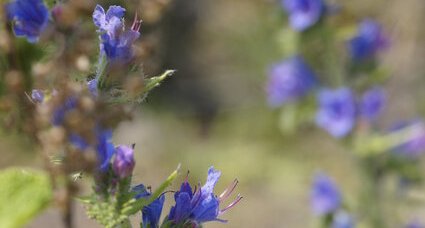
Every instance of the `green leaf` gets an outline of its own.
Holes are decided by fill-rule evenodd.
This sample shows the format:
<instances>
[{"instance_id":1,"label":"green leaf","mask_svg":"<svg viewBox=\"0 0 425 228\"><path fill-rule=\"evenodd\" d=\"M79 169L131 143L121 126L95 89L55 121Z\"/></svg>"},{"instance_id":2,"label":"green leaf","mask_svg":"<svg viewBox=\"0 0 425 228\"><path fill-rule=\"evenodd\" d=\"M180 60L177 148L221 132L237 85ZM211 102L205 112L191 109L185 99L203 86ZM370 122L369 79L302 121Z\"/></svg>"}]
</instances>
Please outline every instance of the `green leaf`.
<instances>
[{"instance_id":1,"label":"green leaf","mask_svg":"<svg viewBox=\"0 0 425 228\"><path fill-rule=\"evenodd\" d=\"M148 93L150 91L154 88L160 85L160 83L168 77L173 75L175 72L175 70L168 70L163 73L163 74L159 76L153 77L146 79L145 83L145 88L144 93Z\"/></svg>"},{"instance_id":2,"label":"green leaf","mask_svg":"<svg viewBox=\"0 0 425 228\"><path fill-rule=\"evenodd\" d=\"M178 175L180 169L180 165L179 165L176 170L173 171L168 177L152 194L149 198L142 198L138 200L131 204L131 206L124 212L128 215L131 215L136 213L140 211L144 206L148 205L160 196L172 183Z\"/></svg>"},{"instance_id":3,"label":"green leaf","mask_svg":"<svg viewBox=\"0 0 425 228\"><path fill-rule=\"evenodd\" d=\"M10 168L5 170L0 171L0 227L9 227L7 228L21 227L27 223L40 212L47 207L51 199L52 195L50 182L47 174L43 172L19 168Z\"/></svg>"}]
</instances>

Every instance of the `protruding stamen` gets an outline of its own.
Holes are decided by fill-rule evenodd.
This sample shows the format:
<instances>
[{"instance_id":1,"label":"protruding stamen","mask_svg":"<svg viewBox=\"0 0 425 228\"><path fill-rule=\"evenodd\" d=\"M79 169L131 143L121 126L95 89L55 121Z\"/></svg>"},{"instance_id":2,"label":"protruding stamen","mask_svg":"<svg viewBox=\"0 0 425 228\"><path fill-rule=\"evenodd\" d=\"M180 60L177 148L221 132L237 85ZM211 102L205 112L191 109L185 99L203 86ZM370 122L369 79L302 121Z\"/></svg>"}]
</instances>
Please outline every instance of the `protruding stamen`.
<instances>
[{"instance_id":1,"label":"protruding stamen","mask_svg":"<svg viewBox=\"0 0 425 228\"><path fill-rule=\"evenodd\" d=\"M225 191L218 197L219 201L222 201L228 198L234 190L236 187L238 183L238 181L236 178L229 187L225 189Z\"/></svg>"},{"instance_id":2,"label":"protruding stamen","mask_svg":"<svg viewBox=\"0 0 425 228\"><path fill-rule=\"evenodd\" d=\"M132 30L135 31L139 31L141 27L142 22L143 21L138 19L138 15L137 12L136 12L133 23L131 27Z\"/></svg>"},{"instance_id":3,"label":"protruding stamen","mask_svg":"<svg viewBox=\"0 0 425 228\"><path fill-rule=\"evenodd\" d=\"M223 213L234 206L238 203L244 198L238 194L237 198L230 204L226 207L218 212L220 213L218 214L222 214Z\"/></svg>"}]
</instances>

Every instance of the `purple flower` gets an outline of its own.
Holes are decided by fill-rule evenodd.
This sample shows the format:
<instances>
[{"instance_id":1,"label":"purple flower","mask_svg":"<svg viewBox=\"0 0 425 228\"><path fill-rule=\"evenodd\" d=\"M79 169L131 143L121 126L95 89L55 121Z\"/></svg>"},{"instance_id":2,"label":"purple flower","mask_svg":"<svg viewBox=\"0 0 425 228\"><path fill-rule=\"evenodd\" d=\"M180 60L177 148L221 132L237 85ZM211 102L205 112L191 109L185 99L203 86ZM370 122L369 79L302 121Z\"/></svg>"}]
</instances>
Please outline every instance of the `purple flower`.
<instances>
[{"instance_id":1,"label":"purple flower","mask_svg":"<svg viewBox=\"0 0 425 228\"><path fill-rule=\"evenodd\" d=\"M344 211L339 211L333 215L332 228L354 228L355 226L355 222L352 216L347 213Z\"/></svg>"},{"instance_id":2,"label":"purple flower","mask_svg":"<svg viewBox=\"0 0 425 228\"><path fill-rule=\"evenodd\" d=\"M341 198L339 190L333 181L329 177L322 173L315 175L311 195L312 210L318 215L325 215L336 212L336 210L340 208L341 204Z\"/></svg>"},{"instance_id":3,"label":"purple flower","mask_svg":"<svg viewBox=\"0 0 425 228\"><path fill-rule=\"evenodd\" d=\"M360 23L358 30L358 34L349 41L348 45L350 54L353 60L359 61L374 58L376 54L380 51L384 49L388 46L388 38L384 34L380 25L375 21L370 19L366 19Z\"/></svg>"},{"instance_id":4,"label":"purple flower","mask_svg":"<svg viewBox=\"0 0 425 228\"><path fill-rule=\"evenodd\" d=\"M132 60L133 54L132 46L136 39L138 39L140 35L139 30L141 25L141 21L138 21L136 17L135 20L130 30L125 30L125 27L123 18L125 11L125 9L119 6L110 6L107 12L99 5L97 5L93 13L93 18L94 24L98 27L98 31L100 35L100 40L101 42L100 47L101 51L101 55L106 55L109 61L116 62L126 63Z\"/></svg>"},{"instance_id":5,"label":"purple flower","mask_svg":"<svg viewBox=\"0 0 425 228\"><path fill-rule=\"evenodd\" d=\"M276 107L288 102L294 101L305 95L313 88L316 83L315 75L300 56L295 56L272 66L272 67L269 73L269 80L267 85L267 89L268 101L270 105Z\"/></svg>"},{"instance_id":6,"label":"purple flower","mask_svg":"<svg viewBox=\"0 0 425 228\"><path fill-rule=\"evenodd\" d=\"M411 129L410 133L406 133L409 137L407 141L393 148L393 151L398 154L404 156L411 158L415 158L421 155L425 150L425 126L423 121L417 119L413 120L399 123L390 130L394 132L396 131L410 128Z\"/></svg>"},{"instance_id":7,"label":"purple flower","mask_svg":"<svg viewBox=\"0 0 425 228\"><path fill-rule=\"evenodd\" d=\"M40 35L46 27L48 22L48 9L42 0L16 0L6 5L6 9L7 19L13 22L13 31L17 37L26 37L29 42L34 43L38 41Z\"/></svg>"},{"instance_id":8,"label":"purple flower","mask_svg":"<svg viewBox=\"0 0 425 228\"><path fill-rule=\"evenodd\" d=\"M112 131L108 130L97 129L97 143L96 147L98 163L100 171L104 172L108 170L110 166L110 161L114 154L114 145L112 142Z\"/></svg>"},{"instance_id":9,"label":"purple flower","mask_svg":"<svg viewBox=\"0 0 425 228\"><path fill-rule=\"evenodd\" d=\"M34 102L41 103L44 101L44 93L40 90L38 90L34 89L33 91L32 89L31 97Z\"/></svg>"},{"instance_id":10,"label":"purple flower","mask_svg":"<svg viewBox=\"0 0 425 228\"><path fill-rule=\"evenodd\" d=\"M361 116L370 121L374 120L378 117L382 110L384 106L386 99L384 89L377 87L374 88L369 90L364 93L361 102L360 106L360 110Z\"/></svg>"},{"instance_id":11,"label":"purple flower","mask_svg":"<svg viewBox=\"0 0 425 228\"><path fill-rule=\"evenodd\" d=\"M354 125L356 118L355 101L352 92L347 88L338 88L340 89L331 90L327 89L322 91L318 94L319 109L316 114L316 124L330 133L334 137L338 138L346 136L352 129Z\"/></svg>"},{"instance_id":12,"label":"purple flower","mask_svg":"<svg viewBox=\"0 0 425 228\"><path fill-rule=\"evenodd\" d=\"M289 21L290 25L294 30L299 31L303 31L309 28L318 22L321 17L323 13L325 8L324 4L322 0L282 0L282 4L285 9L289 15Z\"/></svg>"},{"instance_id":13,"label":"purple flower","mask_svg":"<svg viewBox=\"0 0 425 228\"><path fill-rule=\"evenodd\" d=\"M238 183L236 179L218 198L213 191L215 186L221 174L221 172L211 167L209 168L206 184L193 192L191 187L187 181L183 182L179 191L176 192L174 196L176 204L172 207L168 216L168 220L173 224L178 226L184 224L190 224L194 227L199 227L200 224L210 221L216 221L227 222L224 220L218 219L218 216L222 214L229 209L238 203L243 198L238 195L236 199L229 205L223 209L219 209L220 203L229 197Z\"/></svg>"},{"instance_id":14,"label":"purple flower","mask_svg":"<svg viewBox=\"0 0 425 228\"><path fill-rule=\"evenodd\" d=\"M412 221L408 224L404 227L406 228L425 228L425 227L422 223L417 220L414 220Z\"/></svg>"},{"instance_id":15,"label":"purple flower","mask_svg":"<svg viewBox=\"0 0 425 228\"><path fill-rule=\"evenodd\" d=\"M125 145L121 145L115 148L115 157L113 163L113 168L115 173L119 178L123 179L129 177L132 173L135 165L134 156L134 152L133 148Z\"/></svg>"},{"instance_id":16,"label":"purple flower","mask_svg":"<svg viewBox=\"0 0 425 228\"><path fill-rule=\"evenodd\" d=\"M162 194L161 196L148 205L142 208L142 222L143 228L148 228L146 227L154 228L158 228L159 226L159 221L162 211L163 205L165 200L165 196ZM149 197L152 193L148 192L143 184L139 184L141 185L136 186L131 190L136 193L135 199L145 198Z\"/></svg>"}]
</instances>

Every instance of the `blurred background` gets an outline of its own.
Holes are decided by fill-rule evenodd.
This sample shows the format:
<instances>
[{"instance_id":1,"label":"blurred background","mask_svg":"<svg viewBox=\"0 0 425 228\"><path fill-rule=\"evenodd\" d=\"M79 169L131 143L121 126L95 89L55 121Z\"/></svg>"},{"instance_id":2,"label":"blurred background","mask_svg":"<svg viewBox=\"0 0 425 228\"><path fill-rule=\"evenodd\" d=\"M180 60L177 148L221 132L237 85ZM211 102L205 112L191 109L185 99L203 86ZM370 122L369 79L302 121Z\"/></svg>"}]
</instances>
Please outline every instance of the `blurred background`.
<instances>
[{"instance_id":1,"label":"blurred background","mask_svg":"<svg viewBox=\"0 0 425 228\"><path fill-rule=\"evenodd\" d=\"M144 70L147 75L156 75L167 69L176 69L177 73L154 91L140 107L133 120L120 125L114 136L114 143L127 144L136 143L136 168L134 180L153 186L159 185L161 180L181 162L183 173L189 170L191 183L204 182L208 167L213 165L223 173L215 191L220 192L236 177L240 182L237 191L245 197L239 204L221 218L229 220L227 227L314 227L318 219L311 214L309 199L312 177L316 171L324 171L334 178L350 204L356 205L356 193L362 185L353 156L344 146L316 127L306 126L291 134L283 134L279 127L279 112L269 107L266 101L265 88L268 66L286 56L281 40L292 36L287 31L287 21L279 2L270 0L133 0L127 2L128 8L127 16L133 15L136 9L144 21L140 49L145 55ZM425 114L425 103L421 102L425 96L425 30L423 24L425 20L425 2L421 0L356 0L329 1L339 6L344 19L342 23L353 24L357 18L371 17L380 21L391 37L391 48L382 57L382 63L392 75L385 85L389 95L389 104L379 124L386 127L395 120L413 118ZM36 154L30 141L13 132L3 131L0 140L1 151L0 168L11 166L42 166L42 161ZM51 208L27 227L61 227L58 212ZM425 205L415 202L413 209L400 213L400 221L425 217ZM76 205L77 227L98 227L95 223L87 219L80 205ZM425 188L417 186L408 193L420 200L425 200ZM115 3L124 4L119 1L98 1L104 6ZM219 223L210 223L204 227L224 227ZM171 189L177 189L179 181L183 179L183 174ZM90 20L90 11L85 19ZM87 26L95 32L94 26Z\"/></svg>"}]
</instances>

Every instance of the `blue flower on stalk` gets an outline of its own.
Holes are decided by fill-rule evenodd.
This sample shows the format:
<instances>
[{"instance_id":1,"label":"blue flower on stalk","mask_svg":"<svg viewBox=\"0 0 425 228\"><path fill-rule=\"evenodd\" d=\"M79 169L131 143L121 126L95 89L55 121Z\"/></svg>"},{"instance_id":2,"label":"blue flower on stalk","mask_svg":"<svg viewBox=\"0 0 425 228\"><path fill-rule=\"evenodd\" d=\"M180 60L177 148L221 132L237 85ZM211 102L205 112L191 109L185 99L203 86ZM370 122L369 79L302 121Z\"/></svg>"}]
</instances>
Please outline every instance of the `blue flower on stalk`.
<instances>
[{"instance_id":1,"label":"blue flower on stalk","mask_svg":"<svg viewBox=\"0 0 425 228\"><path fill-rule=\"evenodd\" d=\"M311 195L311 202L313 211L318 215L325 215L330 214L336 212L340 208L341 204L341 196L339 190L333 181L326 174L320 173L314 177Z\"/></svg>"},{"instance_id":2,"label":"blue flower on stalk","mask_svg":"<svg viewBox=\"0 0 425 228\"><path fill-rule=\"evenodd\" d=\"M334 137L339 138L346 136L352 129L355 123L356 119L356 114L355 101L352 93L350 89L346 88L341 88L333 90L326 89L320 92L318 95L319 108L316 114L316 124L320 127L324 129Z\"/></svg>"},{"instance_id":3,"label":"blue flower on stalk","mask_svg":"<svg viewBox=\"0 0 425 228\"><path fill-rule=\"evenodd\" d=\"M162 194L161 196L148 205L142 208L142 222L143 228L148 228L146 227L154 228L158 228L159 226L159 221L162 211L163 205L165 201L165 196ZM141 184L136 186L131 190L136 193L135 199L145 198L151 196L151 193L147 191L145 185Z\"/></svg>"},{"instance_id":4,"label":"blue flower on stalk","mask_svg":"<svg viewBox=\"0 0 425 228\"><path fill-rule=\"evenodd\" d=\"M101 56L105 55L109 61L116 62L126 63L133 59L133 53L132 46L136 39L138 39L140 35L139 30L141 26L141 21L137 20L137 15L132 26L130 30L126 30L125 27L123 18L125 11L125 9L119 6L110 6L107 12L99 5L97 5L93 13L93 18L94 24L98 27L98 31L100 35L100 42Z\"/></svg>"},{"instance_id":5,"label":"blue flower on stalk","mask_svg":"<svg viewBox=\"0 0 425 228\"><path fill-rule=\"evenodd\" d=\"M358 34L349 41L348 45L350 54L353 60L360 61L374 58L376 54L380 51L384 49L388 46L388 38L384 34L380 25L375 21L370 19L366 19L360 23L358 30Z\"/></svg>"},{"instance_id":6,"label":"blue flower on stalk","mask_svg":"<svg viewBox=\"0 0 425 228\"><path fill-rule=\"evenodd\" d=\"M133 148L125 145L121 145L115 148L115 157L113 163L113 168L115 173L119 178L123 179L128 177L131 176L135 165L134 156L134 152Z\"/></svg>"},{"instance_id":7,"label":"blue flower on stalk","mask_svg":"<svg viewBox=\"0 0 425 228\"><path fill-rule=\"evenodd\" d=\"M185 224L194 227L198 227L203 223L211 221L215 221L226 222L226 220L222 220L217 217L238 203L243 198L238 195L236 199L226 207L223 209L219 209L220 203L229 197L237 185L238 181L236 180L219 196L215 196L213 190L221 174L221 172L210 167L205 185L201 187L197 190L193 191L187 180L182 183L180 190L176 192L174 196L175 200L175 206L172 207L168 216L168 221L177 226Z\"/></svg>"},{"instance_id":8,"label":"blue flower on stalk","mask_svg":"<svg viewBox=\"0 0 425 228\"><path fill-rule=\"evenodd\" d=\"M40 35L46 27L48 22L48 9L42 0L16 0L6 5L6 12L8 20L13 22L13 31L17 37L25 37L29 42L34 43L38 41Z\"/></svg>"},{"instance_id":9,"label":"blue flower on stalk","mask_svg":"<svg viewBox=\"0 0 425 228\"><path fill-rule=\"evenodd\" d=\"M372 121L376 119L382 111L383 108L386 100L385 93L383 89L379 87L375 87L367 91L363 94L360 106L360 113L362 117L369 121Z\"/></svg>"},{"instance_id":10,"label":"blue flower on stalk","mask_svg":"<svg viewBox=\"0 0 425 228\"><path fill-rule=\"evenodd\" d=\"M298 56L294 56L279 63L272 66L269 74L269 78L267 86L268 103L272 106L276 107L286 103L294 101L307 94L316 84L316 79L314 74L307 64L306 64L302 58Z\"/></svg>"},{"instance_id":11,"label":"blue flower on stalk","mask_svg":"<svg viewBox=\"0 0 425 228\"><path fill-rule=\"evenodd\" d=\"M289 15L289 21L290 25L294 30L299 31L303 31L309 28L318 22L324 12L325 6L322 0L282 0L282 4L285 9Z\"/></svg>"}]
</instances>

